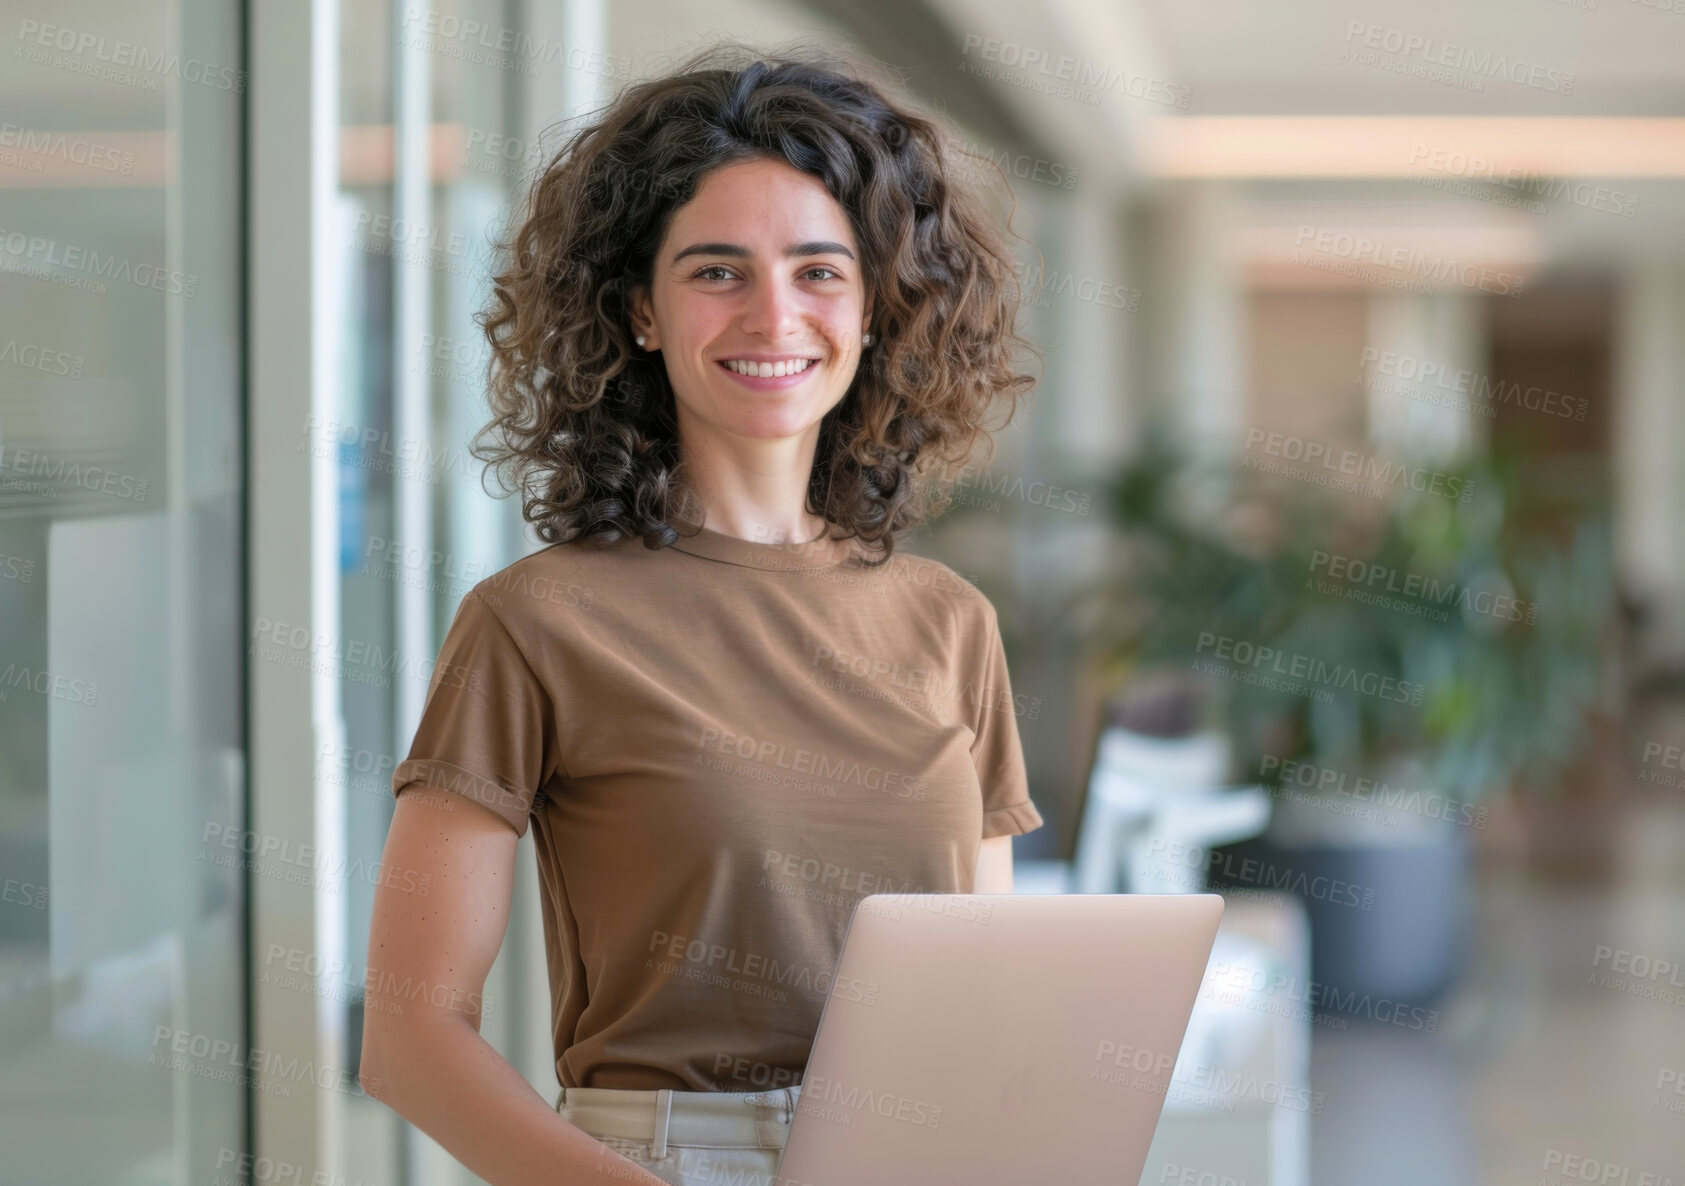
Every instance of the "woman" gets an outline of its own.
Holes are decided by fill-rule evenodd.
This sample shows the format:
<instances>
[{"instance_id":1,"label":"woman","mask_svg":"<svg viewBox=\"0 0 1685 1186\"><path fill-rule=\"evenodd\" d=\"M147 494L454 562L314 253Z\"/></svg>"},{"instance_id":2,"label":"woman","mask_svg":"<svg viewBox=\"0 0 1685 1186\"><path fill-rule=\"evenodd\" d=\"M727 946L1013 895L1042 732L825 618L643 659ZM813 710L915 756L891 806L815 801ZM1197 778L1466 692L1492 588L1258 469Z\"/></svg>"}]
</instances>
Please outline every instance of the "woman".
<instances>
[{"instance_id":1,"label":"woman","mask_svg":"<svg viewBox=\"0 0 1685 1186\"><path fill-rule=\"evenodd\" d=\"M945 497L932 471L967 459L996 396L1013 403L1033 382L1013 368L1017 298L1011 261L974 195L957 184L950 138L853 68L808 55L761 60L738 45L706 50L674 74L632 86L538 176L482 322L493 351L490 400L497 443L476 454L515 470L527 519L550 546L485 579L465 596L446 635L412 747L392 778L397 804L384 859L428 893L381 887L374 909L362 1068L365 1085L495 1186L771 1180L826 996L872 990L830 981L854 902L869 892L1010 892L1010 838L1043 822L1029 796L997 620L991 604L944 564L894 553L895 542ZM559 1095L554 1111L478 1034L480 990L504 934L517 841L531 825L539 864Z\"/></svg>"}]
</instances>

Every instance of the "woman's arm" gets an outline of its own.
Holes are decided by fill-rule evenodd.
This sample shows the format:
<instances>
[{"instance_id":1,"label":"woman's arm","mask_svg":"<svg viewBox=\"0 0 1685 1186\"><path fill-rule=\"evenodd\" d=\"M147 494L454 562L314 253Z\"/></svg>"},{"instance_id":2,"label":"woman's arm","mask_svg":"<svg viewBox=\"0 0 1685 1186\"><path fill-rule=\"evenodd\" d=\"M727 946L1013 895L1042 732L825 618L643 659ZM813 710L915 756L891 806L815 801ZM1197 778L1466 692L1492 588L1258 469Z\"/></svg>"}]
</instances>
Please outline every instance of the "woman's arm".
<instances>
[{"instance_id":1,"label":"woman's arm","mask_svg":"<svg viewBox=\"0 0 1685 1186\"><path fill-rule=\"evenodd\" d=\"M518 839L507 823L489 809L463 796L421 787L398 797L381 867L404 871L404 878L383 878L376 890L371 926L360 1081L367 1092L410 1121L491 1186L661 1186L662 1180L562 1118L478 1032L485 979L506 933Z\"/></svg>"},{"instance_id":2,"label":"woman's arm","mask_svg":"<svg viewBox=\"0 0 1685 1186\"><path fill-rule=\"evenodd\" d=\"M981 840L974 884L974 893L1013 893L1013 859L1010 834Z\"/></svg>"}]
</instances>

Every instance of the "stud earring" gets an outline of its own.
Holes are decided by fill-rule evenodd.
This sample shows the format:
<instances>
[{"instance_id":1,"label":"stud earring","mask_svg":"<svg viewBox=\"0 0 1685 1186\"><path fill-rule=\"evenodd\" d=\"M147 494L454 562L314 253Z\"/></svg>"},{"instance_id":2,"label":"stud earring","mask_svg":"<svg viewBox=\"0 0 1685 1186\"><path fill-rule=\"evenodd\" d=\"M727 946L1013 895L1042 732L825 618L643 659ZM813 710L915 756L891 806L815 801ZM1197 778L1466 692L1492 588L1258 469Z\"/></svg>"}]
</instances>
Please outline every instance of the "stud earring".
<instances>
[{"instance_id":1,"label":"stud earring","mask_svg":"<svg viewBox=\"0 0 1685 1186\"><path fill-rule=\"evenodd\" d=\"M863 334L861 341L863 346L869 346L872 342L872 334L868 332Z\"/></svg>"},{"instance_id":2,"label":"stud earring","mask_svg":"<svg viewBox=\"0 0 1685 1186\"><path fill-rule=\"evenodd\" d=\"M635 340L639 347L643 347L647 338L643 335L638 335Z\"/></svg>"}]
</instances>

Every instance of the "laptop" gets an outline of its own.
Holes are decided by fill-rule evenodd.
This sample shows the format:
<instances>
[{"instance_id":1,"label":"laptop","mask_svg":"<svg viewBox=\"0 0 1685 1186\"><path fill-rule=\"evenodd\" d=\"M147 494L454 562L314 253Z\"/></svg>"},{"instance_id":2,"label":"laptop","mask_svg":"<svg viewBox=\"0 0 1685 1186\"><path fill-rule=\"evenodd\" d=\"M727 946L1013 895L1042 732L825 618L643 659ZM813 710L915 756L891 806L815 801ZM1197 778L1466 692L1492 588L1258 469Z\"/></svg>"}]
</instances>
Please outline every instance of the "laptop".
<instances>
[{"instance_id":1,"label":"laptop","mask_svg":"<svg viewBox=\"0 0 1685 1186\"><path fill-rule=\"evenodd\" d=\"M1198 894L876 894L856 903L821 1019L773 1186L1022 1186L1027 1183L1137 1186L1223 912L1220 895Z\"/></svg>"}]
</instances>

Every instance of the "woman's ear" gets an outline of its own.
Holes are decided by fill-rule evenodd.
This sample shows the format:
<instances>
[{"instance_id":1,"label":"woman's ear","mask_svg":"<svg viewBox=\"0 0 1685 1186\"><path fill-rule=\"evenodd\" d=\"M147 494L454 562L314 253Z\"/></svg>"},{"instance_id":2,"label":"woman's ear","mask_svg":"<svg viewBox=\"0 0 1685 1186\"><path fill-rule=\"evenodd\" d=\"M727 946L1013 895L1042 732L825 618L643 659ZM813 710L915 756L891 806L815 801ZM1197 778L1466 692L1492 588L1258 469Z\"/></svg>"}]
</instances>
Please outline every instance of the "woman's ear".
<instances>
[{"instance_id":1,"label":"woman's ear","mask_svg":"<svg viewBox=\"0 0 1685 1186\"><path fill-rule=\"evenodd\" d=\"M648 289L640 285L628 290L628 304L630 328L634 339L643 336L641 348L647 351L659 349L659 343L650 309Z\"/></svg>"}]
</instances>

